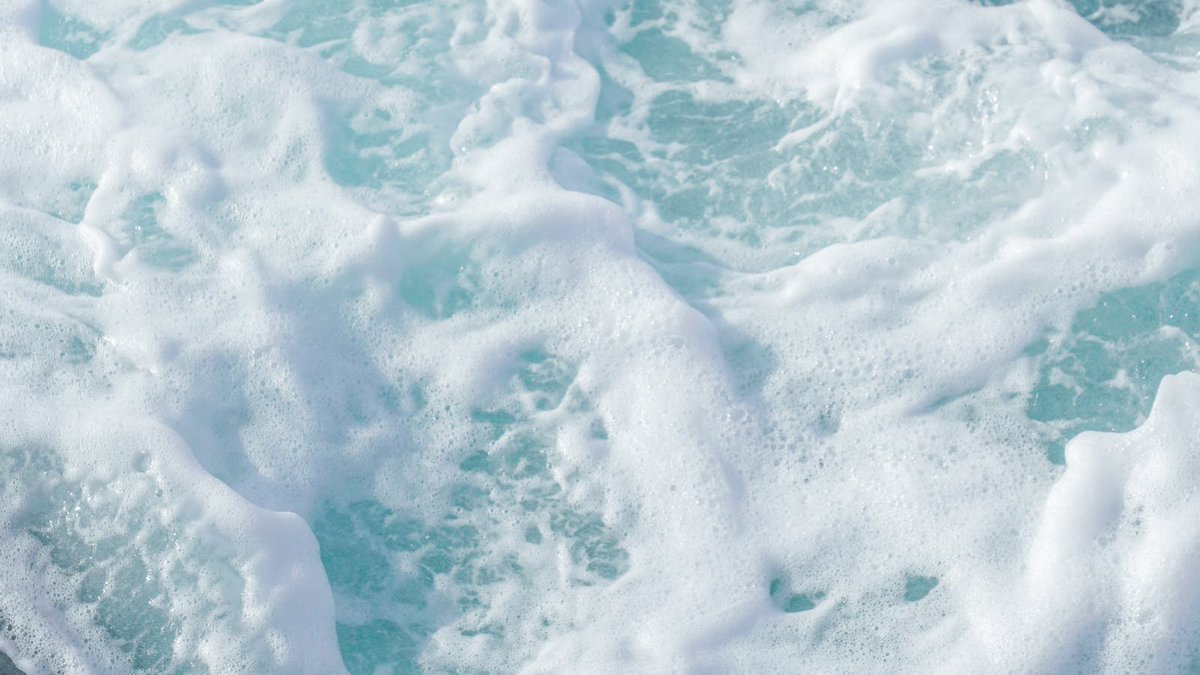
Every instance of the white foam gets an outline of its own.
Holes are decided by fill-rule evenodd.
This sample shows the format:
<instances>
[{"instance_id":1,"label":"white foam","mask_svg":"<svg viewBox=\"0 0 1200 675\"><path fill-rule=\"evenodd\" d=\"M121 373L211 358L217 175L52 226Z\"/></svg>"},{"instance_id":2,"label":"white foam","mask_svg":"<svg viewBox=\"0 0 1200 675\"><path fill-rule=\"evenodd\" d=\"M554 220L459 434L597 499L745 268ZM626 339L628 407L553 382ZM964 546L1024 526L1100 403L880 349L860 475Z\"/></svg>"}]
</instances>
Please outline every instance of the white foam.
<instances>
[{"instance_id":1,"label":"white foam","mask_svg":"<svg viewBox=\"0 0 1200 675\"><path fill-rule=\"evenodd\" d=\"M635 5L557 1L453 3L388 13L355 4L345 34L311 38L335 19L295 3L169 8L191 26L140 52L130 45L154 7L55 0L57 10L109 35L85 61L38 44L35 3L8 8L0 47L2 232L0 366L6 409L0 452L40 442L58 464L1 489L6 566L39 572L0 580L0 648L30 672L128 669L107 605L129 590L111 579L93 601L80 600L92 567L115 576L135 559L146 564L147 607L161 610L173 664L201 663L214 672L336 672L355 665L334 624L425 623L415 662L431 670L622 672L1175 670L1194 657L1195 464L1186 412L1200 403L1200 379L1167 377L1148 421L1130 434L1084 434L1067 446L1067 469L1053 468L1024 404L1038 378L1028 348L1115 289L1162 281L1192 266L1199 249L1196 77L1098 29L1062 2L1031 0L993 8L960 1L825 3L807 13L745 0L720 17L689 1L644 24ZM478 560L520 567L478 587L440 572L418 617L389 584L427 563L388 549L381 590L346 589L322 563L319 537L346 536L367 555L374 545L362 531L321 531L327 510L364 502L428 524L474 527ZM484 484L494 502L479 511L447 506L472 451L498 456L521 433L538 437L554 501L527 512L538 490L508 477ZM552 529L563 514L589 515L629 563L609 576L581 572L579 535ZM707 68L656 79L623 45L652 29ZM547 406L521 375L524 354L562 366L560 399ZM728 156L693 155L738 132L771 170ZM589 153L585 138L624 141L626 179ZM782 203L761 223L751 210L703 208L741 193ZM48 535L21 519L47 504L67 510ZM499 406L519 419L492 439L479 415ZM716 110L728 117L694 137L662 137ZM608 88L628 88L627 108L595 122ZM114 536L122 554L91 561L66 549L97 546ZM668 198L694 187L699 216L675 216ZM344 151L369 168L336 176L331 163ZM823 207L817 199L842 190L860 201ZM271 33L295 11L311 11L291 32Z\"/></svg>"}]
</instances>

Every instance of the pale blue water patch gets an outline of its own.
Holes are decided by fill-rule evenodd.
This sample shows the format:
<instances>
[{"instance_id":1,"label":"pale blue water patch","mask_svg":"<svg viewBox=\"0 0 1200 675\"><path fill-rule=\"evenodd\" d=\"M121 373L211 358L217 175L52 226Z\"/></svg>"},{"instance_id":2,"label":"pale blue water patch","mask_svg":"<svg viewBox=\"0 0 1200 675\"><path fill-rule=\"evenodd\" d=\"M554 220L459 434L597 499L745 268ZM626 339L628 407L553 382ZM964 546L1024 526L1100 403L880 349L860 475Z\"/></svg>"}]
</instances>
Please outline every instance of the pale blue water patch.
<instances>
[{"instance_id":1,"label":"pale blue water patch","mask_svg":"<svg viewBox=\"0 0 1200 675\"><path fill-rule=\"evenodd\" d=\"M579 415L592 415L589 400L574 387L575 369L557 357L537 349L520 354L508 388L492 406L478 408L471 414L478 447L460 449L457 470L438 516L410 514L403 504L387 505L376 499L331 498L313 518L313 527L338 605L338 635L343 657L350 673L374 673L379 668L394 668L393 672L416 672L420 653L434 632L451 623L463 637L485 636L497 651L520 650L502 624L495 621L488 608L497 589L515 586L528 592L559 580L545 577L545 563L567 550L572 571L560 593L570 594L572 587L589 587L614 581L629 569L629 559L618 534L610 530L598 513L574 506L553 471L552 446L555 429L536 422L538 413L565 408ZM589 426L593 442L604 443L607 437L602 421L595 417ZM537 568L527 569L523 561L540 560Z\"/></svg>"},{"instance_id":2,"label":"pale blue water patch","mask_svg":"<svg viewBox=\"0 0 1200 675\"><path fill-rule=\"evenodd\" d=\"M1185 6L1180 0L1070 0L1070 4L1081 16L1106 33L1114 37L1131 39L1168 36L1179 29ZM1001 6L1013 4L1014 0L976 0L984 6Z\"/></svg>"},{"instance_id":3,"label":"pale blue water patch","mask_svg":"<svg viewBox=\"0 0 1200 675\"><path fill-rule=\"evenodd\" d=\"M192 27L183 17L171 15L155 15L146 20L128 44L131 49L142 51L156 47L173 35L189 35L202 32Z\"/></svg>"},{"instance_id":4,"label":"pale blue water patch","mask_svg":"<svg viewBox=\"0 0 1200 675\"><path fill-rule=\"evenodd\" d=\"M454 2L438 3L403 1L350 0L312 1L305 0L288 4L278 21L259 34L264 37L300 47L336 64L350 74L390 85L401 85L420 90L425 96L423 102L433 106L452 90L468 85L448 64L447 42L454 36L456 10L472 3ZM355 40L355 32L363 23L383 22L367 33L376 38L387 37L389 46L365 52Z\"/></svg>"},{"instance_id":5,"label":"pale blue water patch","mask_svg":"<svg viewBox=\"0 0 1200 675\"><path fill-rule=\"evenodd\" d=\"M905 580L904 599L908 602L916 602L923 599L938 586L939 580L935 577L928 577L915 575L911 575Z\"/></svg>"},{"instance_id":6,"label":"pale blue water patch","mask_svg":"<svg viewBox=\"0 0 1200 675\"><path fill-rule=\"evenodd\" d=\"M41 44L68 54L78 59L86 59L96 52L110 36L108 32L100 32L82 20L62 12L51 1L42 0L40 7L40 18L38 26L38 39Z\"/></svg>"},{"instance_id":7,"label":"pale blue water patch","mask_svg":"<svg viewBox=\"0 0 1200 675\"><path fill-rule=\"evenodd\" d=\"M1163 37L1145 38L1138 41L1141 48L1158 61L1181 71L1196 71L1200 66L1195 58L1200 52L1200 34L1193 32L1178 32Z\"/></svg>"},{"instance_id":8,"label":"pale blue water patch","mask_svg":"<svg viewBox=\"0 0 1200 675\"><path fill-rule=\"evenodd\" d=\"M126 210L118 227L119 242L124 246L127 252L132 252L143 262L153 267L172 272L178 272L197 260L197 255L194 251L164 229L160 224L160 214L167 204L165 198L160 193L150 193L138 197L132 201Z\"/></svg>"},{"instance_id":9,"label":"pale blue water patch","mask_svg":"<svg viewBox=\"0 0 1200 675\"><path fill-rule=\"evenodd\" d=\"M325 169L333 180L346 187L358 189L364 202L396 214L421 213L438 190L436 179L449 168L452 158L450 139L460 114L479 94L476 87L454 69L449 44L455 33L456 13L462 3L393 2L344 0L332 2L297 2L289 4L277 22L259 35L302 48L337 66L350 75L379 83L381 93L378 105L328 105L327 110ZM376 39L387 39L386 47L361 48L354 35L363 22L378 26L366 33ZM386 102L396 100L398 94L406 101L404 108L389 107Z\"/></svg>"},{"instance_id":10,"label":"pale blue water patch","mask_svg":"<svg viewBox=\"0 0 1200 675\"><path fill-rule=\"evenodd\" d=\"M1193 269L1178 275L1165 282L1137 288L1124 289L1102 296L1094 307L1080 313L1066 332L1053 335L1031 346L1028 352L1038 363L1037 383L1026 403L1026 415L1040 423L1049 440L1048 456L1053 463L1064 463L1063 445L1083 430L1126 432L1145 420L1164 375L1200 368L1200 312L1200 273Z\"/></svg>"},{"instance_id":11,"label":"pale blue water patch","mask_svg":"<svg viewBox=\"0 0 1200 675\"><path fill-rule=\"evenodd\" d=\"M267 35L279 39L285 39L301 47L325 46L324 55L328 55L337 49L344 49L362 14L363 4L354 0L313 0L291 3L282 18L268 31Z\"/></svg>"},{"instance_id":12,"label":"pale blue water patch","mask_svg":"<svg viewBox=\"0 0 1200 675\"><path fill-rule=\"evenodd\" d=\"M203 664L174 655L174 643L179 635L179 617L173 618L163 607L169 604L174 589L196 587L198 568L208 567L203 573L237 574L218 557L206 556L195 568L178 559L168 567L162 564L172 548L189 545L188 537L182 536L183 522L160 523L152 501L132 505L101 483L73 480L65 476L59 455L53 448L26 445L0 448L0 472L6 479L0 486L3 505L0 518L21 537L8 545L28 547L30 540L41 546L31 559L36 568L30 572L72 588L71 596L53 598L53 606L63 622L72 624L82 608L117 655L112 667L128 672L165 673L208 673ZM227 608L208 608L220 612Z\"/></svg>"},{"instance_id":13,"label":"pale blue water patch","mask_svg":"<svg viewBox=\"0 0 1200 675\"><path fill-rule=\"evenodd\" d=\"M1118 37L1158 37L1173 34L1179 27L1184 4L1178 0L1144 0L1137 2L1129 2L1121 0L1073 0L1071 5L1083 16L1106 33Z\"/></svg>"},{"instance_id":14,"label":"pale blue water patch","mask_svg":"<svg viewBox=\"0 0 1200 675\"><path fill-rule=\"evenodd\" d=\"M432 319L448 318L478 303L483 280L478 259L470 250L452 242L441 246L416 247L397 280L396 288L400 297L411 310Z\"/></svg>"},{"instance_id":15,"label":"pale blue water patch","mask_svg":"<svg viewBox=\"0 0 1200 675\"><path fill-rule=\"evenodd\" d=\"M385 2L354 0L289 2L277 21L261 30L252 22L253 35L283 42L314 54L353 76L378 83L380 95L374 101L357 101L352 105L328 101L322 113L327 118L325 168L335 183L359 190L363 201L395 214L421 213L438 191L436 179L449 168L452 157L449 141L459 115L480 93L454 69L448 45L455 32L457 3ZM85 59L111 39L110 33L98 33L79 20L47 6L40 38L44 44ZM139 52L161 46L164 41L207 32L194 26L189 14L202 8L193 6L147 17L126 46ZM378 29L369 32L375 40L386 39L386 47L368 39L366 51L356 42L355 32L363 22L378 22ZM249 7L257 2L225 2L220 6ZM248 27L232 21L224 28L240 32ZM81 209L71 209L69 215L81 214ZM397 95L406 103L397 107Z\"/></svg>"},{"instance_id":16,"label":"pale blue water patch","mask_svg":"<svg viewBox=\"0 0 1200 675\"><path fill-rule=\"evenodd\" d=\"M601 133L572 141L568 146L586 160L609 186L600 193L615 199L620 193L617 186L625 186L650 204L671 224L699 236L729 237L754 246L763 228L793 225L815 216L796 208L797 204L780 189L772 189L767 179L787 161L774 147L785 133L797 126L816 122L815 112L756 101L701 102L685 91L668 91L635 110L625 87L604 76L598 115L612 115L598 120L600 131L615 118L645 113L645 130L651 144L646 147Z\"/></svg>"},{"instance_id":17,"label":"pale blue water patch","mask_svg":"<svg viewBox=\"0 0 1200 675\"><path fill-rule=\"evenodd\" d=\"M960 138L933 127L919 133L907 119L894 115L895 102L867 101L846 113L831 114L798 98L786 101L756 99L704 100L690 87L694 79L718 84L725 79L716 68L729 56L722 53L676 58L660 50L636 49L630 54L625 43L620 56L634 56L644 75L660 84L683 80L678 86L652 96L638 95L610 74L612 63L597 62L601 85L594 129L566 143L600 176L592 191L618 202L631 193L642 205L652 206L668 228L657 233L702 249L740 270L762 270L786 265L830 243L889 234L959 240L1010 214L1043 190L1047 169L1040 153L1020 148L1001 148L972 163L967 172L938 170L949 160L978 153L998 103L986 82L989 71L1002 70L1005 56L1002 45L968 59L919 58L911 64L921 83L899 91L906 103L920 110L938 109L966 124ZM687 73L658 73L655 57L674 65L708 58L709 70L687 65ZM840 224L848 219L862 221L877 211L887 213L875 224L850 233ZM718 242L731 242L736 257Z\"/></svg>"},{"instance_id":18,"label":"pale blue water patch","mask_svg":"<svg viewBox=\"0 0 1200 675\"><path fill-rule=\"evenodd\" d=\"M693 52L685 41L664 33L660 28L648 28L637 31L636 35L622 46L621 51L638 61L646 75L659 82L690 82L708 80L727 80L719 69Z\"/></svg>"},{"instance_id":19,"label":"pale blue water patch","mask_svg":"<svg viewBox=\"0 0 1200 675\"><path fill-rule=\"evenodd\" d=\"M353 188L364 188L375 191L388 190L395 194L421 194L428 191L432 179L450 166L449 142L437 143L430 130L403 118L398 119L384 109L377 109L346 114L331 108L328 135L329 150L325 155L325 168L331 178L340 185ZM416 210L423 207L415 205L409 208Z\"/></svg>"},{"instance_id":20,"label":"pale blue water patch","mask_svg":"<svg viewBox=\"0 0 1200 675\"><path fill-rule=\"evenodd\" d=\"M772 578L768 585L768 593L776 607L786 613L791 614L810 611L816 608L818 604L825 599L825 593L820 591L810 592L797 592L793 590L792 581L785 575Z\"/></svg>"}]
</instances>

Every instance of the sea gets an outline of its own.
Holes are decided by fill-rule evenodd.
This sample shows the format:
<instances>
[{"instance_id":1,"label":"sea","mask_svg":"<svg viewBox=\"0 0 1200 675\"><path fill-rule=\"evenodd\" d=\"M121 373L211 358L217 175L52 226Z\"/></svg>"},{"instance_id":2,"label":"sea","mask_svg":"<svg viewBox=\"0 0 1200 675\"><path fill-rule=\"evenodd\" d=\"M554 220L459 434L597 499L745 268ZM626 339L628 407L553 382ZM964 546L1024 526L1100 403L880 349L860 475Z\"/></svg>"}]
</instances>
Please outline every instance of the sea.
<instances>
[{"instance_id":1,"label":"sea","mask_svg":"<svg viewBox=\"0 0 1200 675\"><path fill-rule=\"evenodd\" d=\"M1200 0L0 0L0 674L794 673L1200 673Z\"/></svg>"}]
</instances>

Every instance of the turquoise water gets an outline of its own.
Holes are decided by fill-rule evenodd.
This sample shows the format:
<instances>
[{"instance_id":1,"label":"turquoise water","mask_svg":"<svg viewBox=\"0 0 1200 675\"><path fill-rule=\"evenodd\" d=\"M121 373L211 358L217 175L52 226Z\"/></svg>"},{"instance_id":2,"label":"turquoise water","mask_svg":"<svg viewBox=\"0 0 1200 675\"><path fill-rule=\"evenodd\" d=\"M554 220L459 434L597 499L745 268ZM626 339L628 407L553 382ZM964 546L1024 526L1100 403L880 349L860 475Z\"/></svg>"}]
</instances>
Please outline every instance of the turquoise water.
<instances>
[{"instance_id":1,"label":"turquoise water","mask_svg":"<svg viewBox=\"0 0 1200 675\"><path fill-rule=\"evenodd\" d=\"M1194 672L1200 613L1194 412L1200 401L1200 280L1198 10L1191 2L654 0L190 2L14 0L0 4L0 243L0 565L0 673L967 672Z\"/></svg>"},{"instance_id":2,"label":"turquoise water","mask_svg":"<svg viewBox=\"0 0 1200 675\"><path fill-rule=\"evenodd\" d=\"M1026 405L1026 415L1045 424L1052 439L1048 457L1059 464L1063 459L1061 452L1064 441L1084 430L1127 432L1146 421L1159 383L1165 375L1196 370L1196 336L1200 326L1195 310L1200 293L1196 271L1189 270L1161 283L1116 291L1100 297L1096 305L1077 314L1068 332L1054 334L1028 348L1039 363L1038 381Z\"/></svg>"}]
</instances>

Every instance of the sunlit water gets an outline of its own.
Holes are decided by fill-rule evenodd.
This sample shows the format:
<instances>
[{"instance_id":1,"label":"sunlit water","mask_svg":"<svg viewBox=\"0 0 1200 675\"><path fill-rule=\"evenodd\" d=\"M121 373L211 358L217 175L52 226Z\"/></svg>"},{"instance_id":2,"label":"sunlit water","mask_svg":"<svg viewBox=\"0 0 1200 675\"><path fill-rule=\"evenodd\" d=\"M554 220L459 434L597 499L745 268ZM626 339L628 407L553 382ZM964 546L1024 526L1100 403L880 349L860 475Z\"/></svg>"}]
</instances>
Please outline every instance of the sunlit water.
<instances>
[{"instance_id":1,"label":"sunlit water","mask_svg":"<svg viewBox=\"0 0 1200 675\"><path fill-rule=\"evenodd\" d=\"M484 0L284 0L156 3L133 0L0 0L0 673L247 673L1200 672L1200 346L1200 6L1189 0L867 0Z\"/></svg>"}]
</instances>

